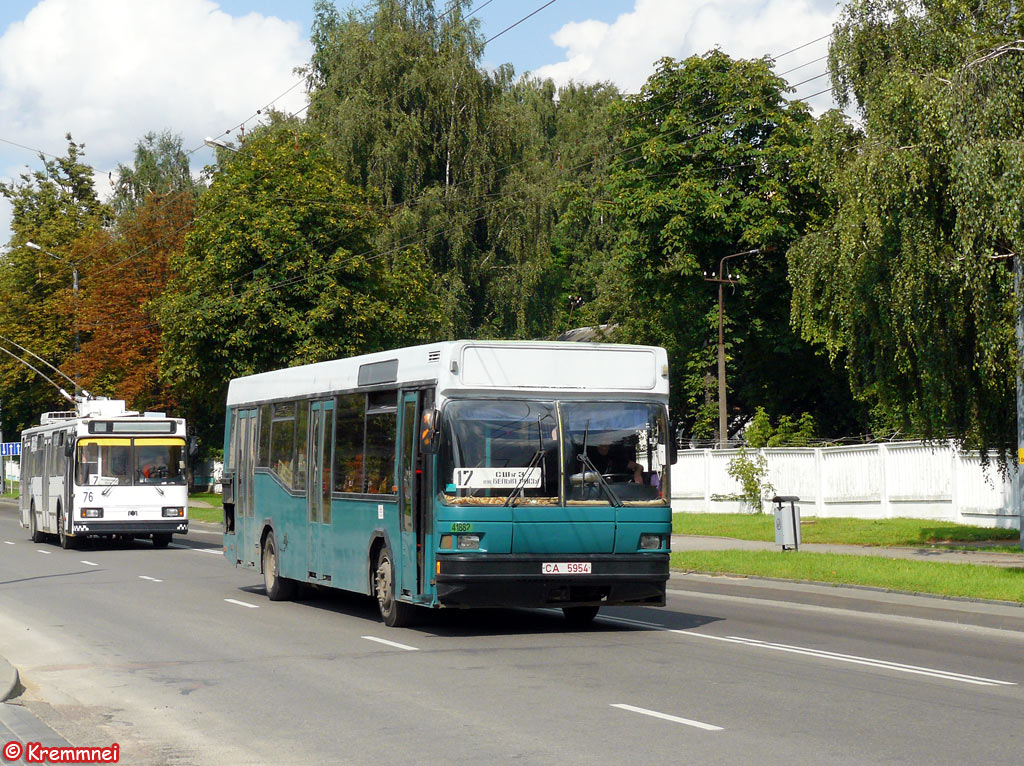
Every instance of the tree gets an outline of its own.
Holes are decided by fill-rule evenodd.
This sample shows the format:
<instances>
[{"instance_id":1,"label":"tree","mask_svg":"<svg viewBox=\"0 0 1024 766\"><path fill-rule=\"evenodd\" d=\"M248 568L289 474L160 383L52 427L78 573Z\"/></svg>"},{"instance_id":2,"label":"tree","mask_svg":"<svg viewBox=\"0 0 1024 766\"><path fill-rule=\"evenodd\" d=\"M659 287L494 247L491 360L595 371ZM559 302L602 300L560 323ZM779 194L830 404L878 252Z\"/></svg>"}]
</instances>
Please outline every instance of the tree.
<instances>
[{"instance_id":1,"label":"tree","mask_svg":"<svg viewBox=\"0 0 1024 766\"><path fill-rule=\"evenodd\" d=\"M814 147L827 197L835 202L822 223L793 247L788 256L794 290L793 319L806 339L822 344L846 365L853 390L875 411L877 427L933 438L954 435L969 446L1006 454L1014 439L1014 316L1009 258L1024 246L1024 221L1019 204L1024 197L1024 99L1019 85L1024 77L1024 20L1016 3L923 2L919 0L853 0L843 12L830 49L830 71L841 103L858 109L864 128L855 131L837 114L821 119Z\"/></svg>"},{"instance_id":2,"label":"tree","mask_svg":"<svg viewBox=\"0 0 1024 766\"><path fill-rule=\"evenodd\" d=\"M76 144L69 133L67 155L50 159L40 155L42 169L21 175L17 181L0 185L0 191L12 204L12 236L8 253L0 262L0 334L39 355L55 366L62 367L73 349L75 304L72 292L72 243L84 233L97 231L108 219L108 209L98 201L93 183L93 169L83 161L84 145ZM54 388L6 354L0 354L0 399L3 403L3 426L6 433L11 434L37 422L40 412L64 408L67 404ZM35 251L25 245L30 241L44 249ZM0 343L8 351L18 353L9 343Z\"/></svg>"},{"instance_id":3,"label":"tree","mask_svg":"<svg viewBox=\"0 0 1024 766\"><path fill-rule=\"evenodd\" d=\"M158 134L149 132L137 142L132 166L118 164L116 172L117 176L110 204L118 217L133 212L144 203L149 194L165 195L173 193L181 193L196 196L202 186L191 177L188 155L183 150L181 136L165 131Z\"/></svg>"},{"instance_id":4,"label":"tree","mask_svg":"<svg viewBox=\"0 0 1024 766\"><path fill-rule=\"evenodd\" d=\"M718 320L716 294L702 275L717 272L721 257L749 249L760 250L731 266L741 284L726 300L730 432L737 430L759 404L774 414L812 412L826 430L843 430L853 419L845 382L789 328L789 296L783 252L820 210L817 191L809 176L809 150L813 121L804 103L784 100L785 82L772 73L768 60L734 60L717 50L679 62L663 58L639 94L618 105L617 118L623 125L619 150L609 173L606 208L617 218L617 238L596 275L596 296L583 313L594 323L615 324L617 340L664 345L672 361L673 407L687 429L700 437L711 436L716 409L713 392Z\"/></svg>"},{"instance_id":5,"label":"tree","mask_svg":"<svg viewBox=\"0 0 1024 766\"><path fill-rule=\"evenodd\" d=\"M173 278L157 309L165 343L160 365L162 379L175 392L208 448L219 441L227 383L232 377L431 340L438 335L442 317L429 291L431 276L417 248L381 249L374 245L386 220L361 192L343 179L322 135L297 120L276 117L270 125L253 132L238 153L223 152L211 186L198 202L194 226L186 238L183 253L170 259Z\"/></svg>"},{"instance_id":6,"label":"tree","mask_svg":"<svg viewBox=\"0 0 1024 766\"><path fill-rule=\"evenodd\" d=\"M93 394L125 399L130 409L140 410L175 410L176 400L170 388L159 380L159 359L163 350L163 340L154 310L170 279L169 260L182 251L184 239L193 221L194 196L186 191L161 194L150 192L143 203L131 213L122 214L114 228L83 235L73 245L72 252L83 260L85 277L76 316L76 329L83 339L81 350L70 357L68 367L83 386Z\"/></svg>"}]
</instances>

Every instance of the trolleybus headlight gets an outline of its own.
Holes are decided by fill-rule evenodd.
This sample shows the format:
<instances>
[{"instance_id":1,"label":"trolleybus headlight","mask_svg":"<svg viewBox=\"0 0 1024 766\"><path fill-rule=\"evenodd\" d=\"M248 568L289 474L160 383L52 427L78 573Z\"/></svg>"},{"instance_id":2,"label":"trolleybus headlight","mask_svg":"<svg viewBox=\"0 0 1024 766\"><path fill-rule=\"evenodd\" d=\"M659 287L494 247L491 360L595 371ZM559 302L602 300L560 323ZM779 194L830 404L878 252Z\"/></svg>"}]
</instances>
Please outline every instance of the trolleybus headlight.
<instances>
[{"instance_id":1,"label":"trolleybus headlight","mask_svg":"<svg viewBox=\"0 0 1024 766\"><path fill-rule=\"evenodd\" d=\"M457 536L458 542L458 549L463 550L474 550L479 549L480 541L480 534L463 534Z\"/></svg>"},{"instance_id":2,"label":"trolleybus headlight","mask_svg":"<svg viewBox=\"0 0 1024 766\"><path fill-rule=\"evenodd\" d=\"M80 510L82 518L96 519L103 518L103 508L81 508Z\"/></svg>"},{"instance_id":3,"label":"trolleybus headlight","mask_svg":"<svg viewBox=\"0 0 1024 766\"><path fill-rule=\"evenodd\" d=\"M640 539L639 546L641 550L656 550L663 547L663 536L656 534L641 534Z\"/></svg>"},{"instance_id":4,"label":"trolleybus headlight","mask_svg":"<svg viewBox=\"0 0 1024 766\"><path fill-rule=\"evenodd\" d=\"M162 507L162 513L163 517L184 517L184 509L181 507Z\"/></svg>"}]
</instances>

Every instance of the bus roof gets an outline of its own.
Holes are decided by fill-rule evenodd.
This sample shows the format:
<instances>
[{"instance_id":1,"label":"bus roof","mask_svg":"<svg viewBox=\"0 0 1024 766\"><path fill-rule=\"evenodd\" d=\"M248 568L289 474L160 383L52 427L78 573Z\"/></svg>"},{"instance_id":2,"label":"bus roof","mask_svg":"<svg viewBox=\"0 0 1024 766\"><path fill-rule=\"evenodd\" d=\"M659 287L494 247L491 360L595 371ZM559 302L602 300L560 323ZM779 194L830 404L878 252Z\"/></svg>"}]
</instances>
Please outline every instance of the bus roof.
<instances>
[{"instance_id":1,"label":"bus roof","mask_svg":"<svg viewBox=\"0 0 1024 766\"><path fill-rule=\"evenodd\" d=\"M626 394L647 398L666 399L668 394L667 353L661 347L590 343L529 341L479 341L461 340L436 343L294 367L233 379L229 385L226 405L230 406L375 388L436 382L440 397L466 392L486 393L507 392L564 394L570 392Z\"/></svg>"}]
</instances>

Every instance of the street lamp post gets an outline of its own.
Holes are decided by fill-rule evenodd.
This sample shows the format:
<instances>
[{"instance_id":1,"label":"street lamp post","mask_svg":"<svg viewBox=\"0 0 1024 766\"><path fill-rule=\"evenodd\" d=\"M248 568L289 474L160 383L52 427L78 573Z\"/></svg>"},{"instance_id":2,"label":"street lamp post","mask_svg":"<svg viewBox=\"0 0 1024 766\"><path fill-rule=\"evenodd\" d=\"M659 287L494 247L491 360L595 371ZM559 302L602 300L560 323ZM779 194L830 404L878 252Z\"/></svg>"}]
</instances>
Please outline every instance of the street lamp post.
<instances>
[{"instance_id":1,"label":"street lamp post","mask_svg":"<svg viewBox=\"0 0 1024 766\"><path fill-rule=\"evenodd\" d=\"M79 286L79 275L77 267L78 263L58 256L44 249L33 241L29 241L24 244L30 248L41 252L63 263L70 263L72 268L73 282L73 289L75 312L75 320L76 327L75 331L74 350L79 352L80 344L79 331L77 327L77 313Z\"/></svg>"},{"instance_id":2,"label":"street lamp post","mask_svg":"<svg viewBox=\"0 0 1024 766\"><path fill-rule=\"evenodd\" d=\"M726 372L724 342L724 288L726 284L734 285L738 283L732 276L725 271L724 264L731 259L760 252L759 248L723 256L720 260L717 275L710 275L705 271L704 280L718 284L718 406L719 411L718 442L718 447L726 447L728 442L727 425L727 400L725 376Z\"/></svg>"}]
</instances>

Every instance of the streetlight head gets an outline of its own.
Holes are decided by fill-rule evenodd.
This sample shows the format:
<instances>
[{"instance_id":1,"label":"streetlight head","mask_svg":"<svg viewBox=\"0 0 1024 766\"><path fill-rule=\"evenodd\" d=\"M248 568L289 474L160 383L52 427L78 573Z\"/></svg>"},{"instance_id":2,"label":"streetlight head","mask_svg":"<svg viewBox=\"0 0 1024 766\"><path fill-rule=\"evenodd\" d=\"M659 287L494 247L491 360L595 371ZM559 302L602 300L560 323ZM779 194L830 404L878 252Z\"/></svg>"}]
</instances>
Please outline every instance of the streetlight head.
<instances>
[{"instance_id":1,"label":"streetlight head","mask_svg":"<svg viewBox=\"0 0 1024 766\"><path fill-rule=\"evenodd\" d=\"M232 152L236 152L238 150L223 141L210 137L206 137L203 142L211 148L220 149L224 149Z\"/></svg>"},{"instance_id":2,"label":"streetlight head","mask_svg":"<svg viewBox=\"0 0 1024 766\"><path fill-rule=\"evenodd\" d=\"M35 243L31 241L27 241L25 244L28 248L41 251L42 249L40 246Z\"/></svg>"}]
</instances>

